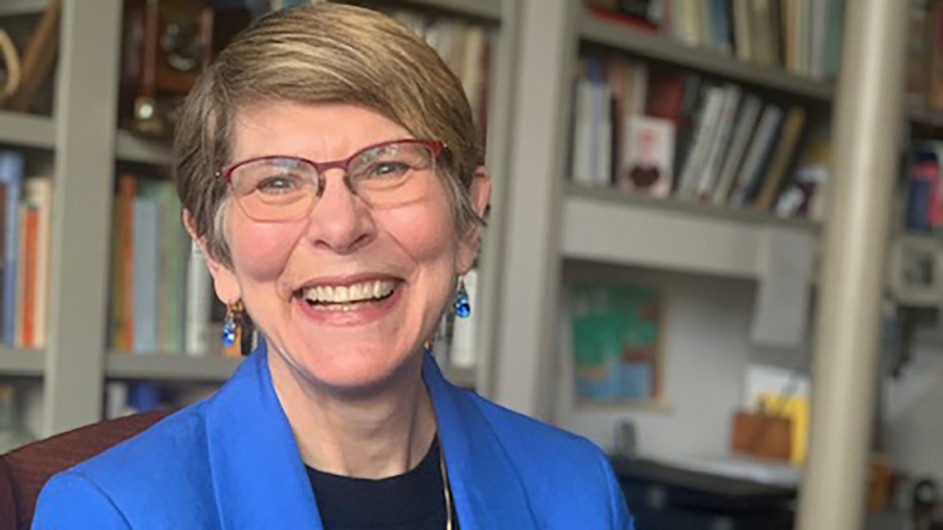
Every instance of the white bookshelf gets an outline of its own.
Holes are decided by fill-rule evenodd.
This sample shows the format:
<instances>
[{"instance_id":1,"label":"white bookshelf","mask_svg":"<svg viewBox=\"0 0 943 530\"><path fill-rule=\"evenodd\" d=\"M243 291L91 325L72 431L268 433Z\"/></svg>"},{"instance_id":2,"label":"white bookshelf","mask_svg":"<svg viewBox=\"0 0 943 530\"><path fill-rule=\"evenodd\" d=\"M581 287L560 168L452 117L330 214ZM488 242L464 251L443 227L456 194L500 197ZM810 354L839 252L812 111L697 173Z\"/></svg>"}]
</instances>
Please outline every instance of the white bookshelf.
<instances>
[{"instance_id":1,"label":"white bookshelf","mask_svg":"<svg viewBox=\"0 0 943 530\"><path fill-rule=\"evenodd\" d=\"M51 118L7 111L0 111L0 144L11 144L17 146L50 149L55 148L55 123Z\"/></svg>"},{"instance_id":2,"label":"white bookshelf","mask_svg":"<svg viewBox=\"0 0 943 530\"><path fill-rule=\"evenodd\" d=\"M218 355L192 356L180 353L131 354L111 351L105 358L105 375L108 379L195 382L222 382L228 379L241 363L242 358L229 358Z\"/></svg>"},{"instance_id":3,"label":"white bookshelf","mask_svg":"<svg viewBox=\"0 0 943 530\"><path fill-rule=\"evenodd\" d=\"M40 350L24 350L5 347L0 347L0 378L9 377L31 377L42 378L44 374L45 358L45 353Z\"/></svg>"},{"instance_id":4,"label":"white bookshelf","mask_svg":"<svg viewBox=\"0 0 943 530\"><path fill-rule=\"evenodd\" d=\"M601 20L583 9L578 24L578 35L582 40L610 47L642 58L647 61L658 61L682 68L698 71L737 82L818 100L829 101L834 97L835 87L833 83L818 81L810 78L789 73L780 68L764 66L741 61L731 56L708 50L695 48L661 35L646 33L615 22Z\"/></svg>"}]
</instances>

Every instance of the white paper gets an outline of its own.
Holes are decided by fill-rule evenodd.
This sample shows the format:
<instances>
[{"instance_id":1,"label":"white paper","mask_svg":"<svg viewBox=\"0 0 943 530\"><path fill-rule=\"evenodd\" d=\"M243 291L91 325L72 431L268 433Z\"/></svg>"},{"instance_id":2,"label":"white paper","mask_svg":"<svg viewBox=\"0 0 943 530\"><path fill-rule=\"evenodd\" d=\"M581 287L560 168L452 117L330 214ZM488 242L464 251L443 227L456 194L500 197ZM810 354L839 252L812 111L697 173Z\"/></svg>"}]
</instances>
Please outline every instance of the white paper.
<instances>
[{"instance_id":1,"label":"white paper","mask_svg":"<svg viewBox=\"0 0 943 530\"><path fill-rule=\"evenodd\" d=\"M800 345L806 332L811 284L813 249L813 243L809 234L795 230L773 228L768 231L762 258L766 265L764 273L761 278L755 305L751 334L752 340L757 344L779 347L795 347Z\"/></svg>"}]
</instances>

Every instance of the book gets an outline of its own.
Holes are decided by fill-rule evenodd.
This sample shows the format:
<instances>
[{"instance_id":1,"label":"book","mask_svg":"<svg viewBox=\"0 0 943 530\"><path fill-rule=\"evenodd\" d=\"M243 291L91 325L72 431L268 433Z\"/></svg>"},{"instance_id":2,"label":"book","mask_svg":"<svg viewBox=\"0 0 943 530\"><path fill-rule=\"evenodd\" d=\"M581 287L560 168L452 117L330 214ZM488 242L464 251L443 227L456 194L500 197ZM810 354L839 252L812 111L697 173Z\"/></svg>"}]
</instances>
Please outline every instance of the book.
<instances>
[{"instance_id":1,"label":"book","mask_svg":"<svg viewBox=\"0 0 943 530\"><path fill-rule=\"evenodd\" d=\"M158 291L160 264L159 248L160 244L160 222L158 204L154 199L139 195L133 201L133 227L134 251L132 263L133 287L133 315L134 331L133 352L151 354L158 350Z\"/></svg>"},{"instance_id":2,"label":"book","mask_svg":"<svg viewBox=\"0 0 943 530\"><path fill-rule=\"evenodd\" d=\"M134 228L133 205L137 190L137 178L129 174L123 174L118 177L118 192L114 205L112 235L111 277L112 281L111 300L111 343L113 348L125 352L131 352L133 347L133 255L133 234Z\"/></svg>"},{"instance_id":3,"label":"book","mask_svg":"<svg viewBox=\"0 0 943 530\"><path fill-rule=\"evenodd\" d=\"M659 197L667 197L671 191L674 153L675 131L674 123L669 120L638 115L627 116L623 128L625 132L622 147L622 164L617 173L617 184L620 189L631 192L638 192Z\"/></svg>"},{"instance_id":4,"label":"book","mask_svg":"<svg viewBox=\"0 0 943 530\"><path fill-rule=\"evenodd\" d=\"M747 95L737 112L736 123L733 130L729 146L722 162L717 184L714 189L711 200L712 204L717 205L726 204L731 194L741 164L753 134L762 106L760 99L754 95Z\"/></svg>"},{"instance_id":5,"label":"book","mask_svg":"<svg viewBox=\"0 0 943 530\"><path fill-rule=\"evenodd\" d=\"M3 282L2 286L3 341L9 344L14 344L16 306L17 264L17 255L19 251L19 206L22 190L25 160L23 154L13 151L0 151L0 182L5 188L4 221Z\"/></svg>"},{"instance_id":6,"label":"book","mask_svg":"<svg viewBox=\"0 0 943 530\"><path fill-rule=\"evenodd\" d=\"M734 48L736 57L740 60L746 62L752 62L756 56L757 52L755 48L753 25L754 25L751 8L748 0L732 1L732 8L734 32Z\"/></svg>"},{"instance_id":7,"label":"book","mask_svg":"<svg viewBox=\"0 0 943 530\"><path fill-rule=\"evenodd\" d=\"M705 88L704 101L696 118L690 146L680 173L677 194L678 198L685 200L695 200L697 196L700 173L707 160L717 127L717 123L721 113L726 95L723 87L708 84Z\"/></svg>"},{"instance_id":8,"label":"book","mask_svg":"<svg viewBox=\"0 0 943 530\"><path fill-rule=\"evenodd\" d=\"M35 273L36 235L38 220L37 211L24 202L19 205L19 224L20 228L16 285L16 306L14 343L18 348L29 349L33 348L35 288Z\"/></svg>"},{"instance_id":9,"label":"book","mask_svg":"<svg viewBox=\"0 0 943 530\"><path fill-rule=\"evenodd\" d=\"M772 104L767 104L762 113L758 123L736 180L736 186L730 198L730 204L735 207L742 207L750 201L761 184L764 167L768 160L770 151L783 118L783 112L781 108Z\"/></svg>"},{"instance_id":10,"label":"book","mask_svg":"<svg viewBox=\"0 0 943 530\"><path fill-rule=\"evenodd\" d=\"M731 131L733 127L736 111L739 106L741 95L741 90L736 84L727 84L723 86L724 98L718 118L715 132L712 136L707 153L698 181L696 197L699 201L708 202L716 186L721 169L722 159L729 145Z\"/></svg>"},{"instance_id":11,"label":"book","mask_svg":"<svg viewBox=\"0 0 943 530\"><path fill-rule=\"evenodd\" d=\"M797 105L790 109L783 125L782 132L774 152L760 192L753 205L757 210L766 211L771 209L782 185L788 167L794 156L797 145L805 124L806 116L805 109Z\"/></svg>"},{"instance_id":12,"label":"book","mask_svg":"<svg viewBox=\"0 0 943 530\"><path fill-rule=\"evenodd\" d=\"M36 211L37 219L35 253L35 281L33 307L33 333L32 348L45 348L48 331L48 313L50 282L50 269L53 251L51 244L51 222L53 202L53 180L48 177L34 177L25 180L25 194L26 200L30 207Z\"/></svg>"},{"instance_id":13,"label":"book","mask_svg":"<svg viewBox=\"0 0 943 530\"><path fill-rule=\"evenodd\" d=\"M188 264L185 312L185 350L188 355L195 356L203 356L213 349L209 332L211 308L211 278L204 258L199 247L195 242L191 242L190 257Z\"/></svg>"},{"instance_id":14,"label":"book","mask_svg":"<svg viewBox=\"0 0 943 530\"><path fill-rule=\"evenodd\" d=\"M810 41L808 50L809 56L808 62L809 66L808 74L815 79L824 79L826 71L827 41L828 18L830 9L830 0L817 0L811 2L810 27Z\"/></svg>"}]
</instances>

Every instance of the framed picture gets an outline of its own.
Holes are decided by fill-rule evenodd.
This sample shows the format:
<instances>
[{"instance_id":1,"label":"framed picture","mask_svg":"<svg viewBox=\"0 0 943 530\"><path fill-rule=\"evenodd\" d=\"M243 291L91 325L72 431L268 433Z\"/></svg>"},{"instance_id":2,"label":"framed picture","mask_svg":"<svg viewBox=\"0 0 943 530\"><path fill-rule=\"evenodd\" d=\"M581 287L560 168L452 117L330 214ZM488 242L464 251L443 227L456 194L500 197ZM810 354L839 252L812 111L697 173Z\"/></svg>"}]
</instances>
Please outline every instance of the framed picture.
<instances>
[{"instance_id":1,"label":"framed picture","mask_svg":"<svg viewBox=\"0 0 943 530\"><path fill-rule=\"evenodd\" d=\"M892 244L889 268L889 285L893 296L899 303L910 306L938 306L943 300L943 245L933 237L901 236L895 239Z\"/></svg>"},{"instance_id":2,"label":"framed picture","mask_svg":"<svg viewBox=\"0 0 943 530\"><path fill-rule=\"evenodd\" d=\"M574 400L576 405L609 404L646 404L659 401L662 389L663 295L654 288L617 285L574 285L571 289L571 329Z\"/></svg>"}]
</instances>

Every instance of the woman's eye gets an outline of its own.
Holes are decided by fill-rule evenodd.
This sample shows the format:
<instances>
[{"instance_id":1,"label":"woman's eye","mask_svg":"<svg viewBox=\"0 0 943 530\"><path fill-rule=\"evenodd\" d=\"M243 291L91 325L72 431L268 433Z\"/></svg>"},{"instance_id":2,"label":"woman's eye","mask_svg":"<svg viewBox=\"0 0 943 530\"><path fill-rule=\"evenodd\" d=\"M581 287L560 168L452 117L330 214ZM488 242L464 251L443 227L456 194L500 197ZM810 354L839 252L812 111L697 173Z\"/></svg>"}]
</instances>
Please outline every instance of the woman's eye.
<instances>
[{"instance_id":1,"label":"woman's eye","mask_svg":"<svg viewBox=\"0 0 943 530\"><path fill-rule=\"evenodd\" d=\"M280 175L263 179L257 184L256 189L266 194L272 194L287 193L295 191L301 187L301 183L298 177L291 175Z\"/></svg>"},{"instance_id":2,"label":"woman's eye","mask_svg":"<svg viewBox=\"0 0 943 530\"><path fill-rule=\"evenodd\" d=\"M411 169L409 165L403 162L391 161L377 163L372 166L367 174L368 178L398 177L403 175Z\"/></svg>"}]
</instances>

